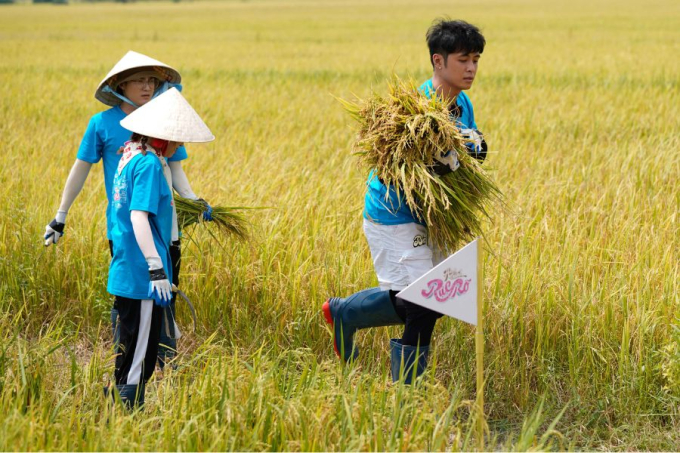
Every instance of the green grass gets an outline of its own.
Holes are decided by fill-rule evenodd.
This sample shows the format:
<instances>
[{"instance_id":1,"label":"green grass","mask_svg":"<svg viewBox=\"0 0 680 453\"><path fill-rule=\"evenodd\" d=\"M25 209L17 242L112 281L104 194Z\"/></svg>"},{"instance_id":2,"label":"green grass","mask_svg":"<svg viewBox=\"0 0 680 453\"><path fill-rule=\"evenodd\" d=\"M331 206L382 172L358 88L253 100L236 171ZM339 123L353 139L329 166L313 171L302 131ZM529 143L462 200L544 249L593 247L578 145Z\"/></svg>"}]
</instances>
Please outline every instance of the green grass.
<instances>
[{"instance_id":1,"label":"green grass","mask_svg":"<svg viewBox=\"0 0 680 453\"><path fill-rule=\"evenodd\" d=\"M347 99L384 89L391 73L424 81L431 74L423 34L434 17L445 13L481 25L488 42L471 96L478 124L493 151L487 162L510 207L487 225L488 259L485 266L487 449L680 450L680 320L678 252L680 62L675 57L680 36L680 7L677 2L589 1L557 2L481 0L473 3L384 1L355 2L287 1L41 5L17 5L0 7L0 132L4 140L0 170L0 416L0 450L467 450L476 448L470 411L475 395L474 330L450 318L439 322L435 331L432 364L421 387L407 388L390 384L388 338L400 335L398 327L358 333L362 355L356 366L340 366L330 347L330 334L318 310L327 296L345 296L376 283L360 222L366 172L351 154L354 125L333 96ZM180 307L185 336L180 342L179 370L155 378L149 387L145 414L128 415L105 404L100 388L113 372L108 316L111 300L105 289L108 263L102 171L96 167L68 216L66 234L56 248L43 249L41 236L58 205L63 185L90 116L103 108L93 97L97 83L129 48L148 54L179 68L185 79L184 94L218 138L210 144L190 146L185 169L196 193L215 205L272 207L247 213L254 226L251 242L219 244L199 230L184 245L182 284L199 313L199 331L190 334L188 312Z\"/></svg>"}]
</instances>

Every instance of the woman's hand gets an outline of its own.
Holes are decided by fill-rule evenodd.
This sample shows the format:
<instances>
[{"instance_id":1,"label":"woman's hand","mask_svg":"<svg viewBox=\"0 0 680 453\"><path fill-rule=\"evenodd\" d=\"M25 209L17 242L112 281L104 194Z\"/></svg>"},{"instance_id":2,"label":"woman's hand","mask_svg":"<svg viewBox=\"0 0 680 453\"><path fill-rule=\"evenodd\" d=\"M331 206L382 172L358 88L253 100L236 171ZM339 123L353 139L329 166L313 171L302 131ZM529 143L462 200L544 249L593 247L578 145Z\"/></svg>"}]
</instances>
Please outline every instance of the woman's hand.
<instances>
[{"instance_id":1,"label":"woman's hand","mask_svg":"<svg viewBox=\"0 0 680 453\"><path fill-rule=\"evenodd\" d=\"M154 301L156 305L163 307L169 306L172 299L172 287L162 266L160 269L149 269L150 279L148 297Z\"/></svg>"}]
</instances>

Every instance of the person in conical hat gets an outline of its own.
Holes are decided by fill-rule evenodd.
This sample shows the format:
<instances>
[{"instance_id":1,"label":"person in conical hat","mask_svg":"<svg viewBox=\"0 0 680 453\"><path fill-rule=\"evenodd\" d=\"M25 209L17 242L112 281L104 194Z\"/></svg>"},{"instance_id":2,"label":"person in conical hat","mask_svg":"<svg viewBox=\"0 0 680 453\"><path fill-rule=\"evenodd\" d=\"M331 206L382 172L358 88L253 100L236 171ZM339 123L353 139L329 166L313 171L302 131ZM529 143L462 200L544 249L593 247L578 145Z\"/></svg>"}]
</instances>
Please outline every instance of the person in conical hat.
<instances>
[{"instance_id":1,"label":"person in conical hat","mask_svg":"<svg viewBox=\"0 0 680 453\"><path fill-rule=\"evenodd\" d=\"M176 88L172 88L133 112L119 123L133 134L125 144L112 184L110 216L113 251L108 280L108 292L115 297L119 315L120 334L118 341L115 374L116 389L122 401L130 408L144 405L144 386L154 371L159 343L163 307L169 306L172 296L173 269L171 253L174 202L166 159L172 157L184 142L206 142L214 140L213 134Z\"/></svg>"},{"instance_id":2,"label":"person in conical hat","mask_svg":"<svg viewBox=\"0 0 680 453\"><path fill-rule=\"evenodd\" d=\"M46 227L43 239L45 246L56 244L64 233L67 213L82 189L92 166L102 160L103 165L105 189L109 202L106 213L107 217L107 235L110 251L112 251L110 213L110 199L113 177L121 156L118 151L130 137L130 133L120 125L120 121L136 109L173 86L180 88L181 76L177 70L157 60L130 50L109 72L99 84L95 92L95 98L110 108L93 116L82 139L75 161L65 185L60 204L55 217ZM184 147L180 147L168 163L173 176L173 187L184 198L197 199L182 168L181 161L188 157ZM176 348L176 341L164 334L159 360L161 366L173 355ZM175 229L173 233L174 244L172 250L176 284L178 285L180 256L179 232ZM117 312L115 305L111 312L111 316L115 339Z\"/></svg>"}]
</instances>

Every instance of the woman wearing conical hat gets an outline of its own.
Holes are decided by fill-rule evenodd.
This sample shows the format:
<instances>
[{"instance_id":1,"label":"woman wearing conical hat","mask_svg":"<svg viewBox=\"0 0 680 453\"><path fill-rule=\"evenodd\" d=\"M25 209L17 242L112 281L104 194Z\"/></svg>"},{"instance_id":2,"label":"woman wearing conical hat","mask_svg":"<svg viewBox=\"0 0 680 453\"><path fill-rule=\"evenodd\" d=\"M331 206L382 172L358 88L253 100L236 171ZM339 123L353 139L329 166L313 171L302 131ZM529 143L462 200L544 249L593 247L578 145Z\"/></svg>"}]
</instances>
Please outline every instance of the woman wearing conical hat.
<instances>
[{"instance_id":1,"label":"woman wearing conical hat","mask_svg":"<svg viewBox=\"0 0 680 453\"><path fill-rule=\"evenodd\" d=\"M173 86L180 87L181 77L177 70L159 61L130 50L113 68L100 83L95 93L95 98L111 108L95 115L91 119L80 145L75 163L66 182L59 208L55 217L46 227L44 238L46 246L57 243L64 231L67 212L82 189L92 165L102 160L106 193L110 201L113 177L121 156L118 151L130 137L130 133L120 125L120 121L136 109ZM169 161L169 168L172 173L173 187L184 198L199 199L194 193L182 168L181 161L187 158L186 150L181 146ZM162 347L159 356L161 367L166 359L173 357L177 341L165 335L166 331L174 333L174 326L163 330ZM179 234L176 228L172 231L175 243L172 248L173 264L175 268L175 284L178 284L180 255ZM111 240L110 202L107 208L107 234L110 250L114 249ZM115 336L117 313L115 304L111 313Z\"/></svg>"},{"instance_id":2,"label":"woman wearing conical hat","mask_svg":"<svg viewBox=\"0 0 680 453\"><path fill-rule=\"evenodd\" d=\"M113 252L108 281L108 292L115 296L119 313L120 333L117 349L115 377L117 390L122 401L129 407L141 406L144 401L144 386L154 371L161 329L162 307L168 307L172 298L173 270L171 252L174 203L166 158L171 158L185 142L209 142L215 137L176 88L172 88L133 112L119 123L133 133L131 140L126 143L112 183L110 215Z\"/></svg>"}]
</instances>

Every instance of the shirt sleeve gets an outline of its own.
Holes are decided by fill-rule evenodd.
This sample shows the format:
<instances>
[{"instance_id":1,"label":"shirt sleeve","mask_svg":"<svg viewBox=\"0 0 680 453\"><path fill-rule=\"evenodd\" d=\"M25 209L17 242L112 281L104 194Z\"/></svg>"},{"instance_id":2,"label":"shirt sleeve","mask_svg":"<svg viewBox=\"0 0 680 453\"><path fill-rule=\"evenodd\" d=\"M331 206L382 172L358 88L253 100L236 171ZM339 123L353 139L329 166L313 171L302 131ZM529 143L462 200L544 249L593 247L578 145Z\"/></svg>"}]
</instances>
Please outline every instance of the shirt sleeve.
<instances>
[{"instance_id":1,"label":"shirt sleeve","mask_svg":"<svg viewBox=\"0 0 680 453\"><path fill-rule=\"evenodd\" d=\"M168 161L180 161L184 160L188 158L188 154L185 147L181 145L176 151L173 155L172 157L168 158Z\"/></svg>"},{"instance_id":2,"label":"shirt sleeve","mask_svg":"<svg viewBox=\"0 0 680 453\"><path fill-rule=\"evenodd\" d=\"M83 161L94 164L98 163L102 157L103 143L97 131L97 121L96 117L92 117L90 121L83 137L77 154L77 158Z\"/></svg>"},{"instance_id":3,"label":"shirt sleeve","mask_svg":"<svg viewBox=\"0 0 680 453\"><path fill-rule=\"evenodd\" d=\"M475 120L474 111L472 103L469 98L469 97L466 96L465 100L468 106L470 118L470 128L476 130L477 126Z\"/></svg>"},{"instance_id":4,"label":"shirt sleeve","mask_svg":"<svg viewBox=\"0 0 680 453\"><path fill-rule=\"evenodd\" d=\"M151 159L158 159L153 155L142 156L142 157L133 170L132 179L132 193L129 208L130 211L135 210L145 211L155 215L157 212L160 199L161 188L161 184L167 184L160 165Z\"/></svg>"}]
</instances>

